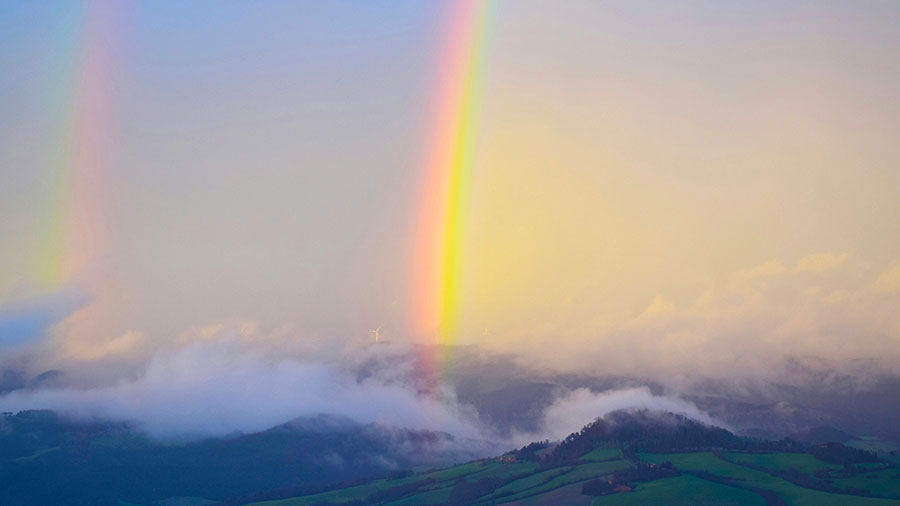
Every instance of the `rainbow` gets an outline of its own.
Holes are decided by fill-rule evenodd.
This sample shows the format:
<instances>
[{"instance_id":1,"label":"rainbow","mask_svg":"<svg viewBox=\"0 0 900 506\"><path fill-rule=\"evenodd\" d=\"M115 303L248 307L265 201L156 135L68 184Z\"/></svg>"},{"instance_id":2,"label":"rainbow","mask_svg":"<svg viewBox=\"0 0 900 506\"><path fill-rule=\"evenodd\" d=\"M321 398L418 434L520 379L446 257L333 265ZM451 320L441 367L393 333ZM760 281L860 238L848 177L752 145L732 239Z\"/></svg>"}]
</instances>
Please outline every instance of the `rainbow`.
<instances>
[{"instance_id":1,"label":"rainbow","mask_svg":"<svg viewBox=\"0 0 900 506\"><path fill-rule=\"evenodd\" d=\"M65 19L59 21L67 27L59 41L62 51L47 102L52 123L57 133L49 149L44 180L48 189L48 203L35 260L35 273L38 284L47 290L59 290L65 285L84 284L96 268L106 244L106 229L104 208L109 157L110 79L111 20L116 19L117 1L92 1L59 10Z\"/></svg>"},{"instance_id":2,"label":"rainbow","mask_svg":"<svg viewBox=\"0 0 900 506\"><path fill-rule=\"evenodd\" d=\"M416 271L414 277L414 334L421 336L436 336L438 345L452 343L460 315L461 279L469 187L474 163L480 97L483 75L485 38L492 0L452 0L449 5L443 49L439 62L433 114L427 148L421 217L416 237Z\"/></svg>"},{"instance_id":3,"label":"rainbow","mask_svg":"<svg viewBox=\"0 0 900 506\"><path fill-rule=\"evenodd\" d=\"M37 285L46 293L70 293L86 301L57 325L56 333L62 341L64 352L74 357L89 357L106 336L102 326L114 312L114 288L104 265L109 246L107 221L108 175L113 150L112 139L113 56L120 42L115 32L120 26L120 0L93 0L71 4L59 10L60 35L58 65L47 101L49 123L54 131L54 141L49 144L43 179L48 197L44 221L40 228L34 269Z\"/></svg>"}]
</instances>

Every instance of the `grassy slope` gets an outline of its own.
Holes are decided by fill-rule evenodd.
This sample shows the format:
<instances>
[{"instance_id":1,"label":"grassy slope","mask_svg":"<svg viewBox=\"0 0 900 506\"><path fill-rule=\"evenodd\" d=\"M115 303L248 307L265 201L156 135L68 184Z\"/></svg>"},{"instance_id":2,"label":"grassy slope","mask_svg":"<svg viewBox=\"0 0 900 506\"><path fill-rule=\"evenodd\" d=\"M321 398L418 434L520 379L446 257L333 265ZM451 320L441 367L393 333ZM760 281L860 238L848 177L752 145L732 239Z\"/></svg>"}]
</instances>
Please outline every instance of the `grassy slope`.
<instances>
[{"instance_id":1,"label":"grassy slope","mask_svg":"<svg viewBox=\"0 0 900 506\"><path fill-rule=\"evenodd\" d=\"M838 465L825 463L808 454L784 453L758 454L750 454L738 452L724 452L726 457L739 464L746 462L752 465L779 471L794 469L809 474L824 469L840 472L843 468ZM900 470L895 468L881 469L882 464L868 464L875 467L871 472L865 473L865 465L857 465L856 469L860 474L850 477L832 479L833 483L842 488L857 488L867 490L873 494L896 499L900 499Z\"/></svg>"},{"instance_id":2,"label":"grassy slope","mask_svg":"<svg viewBox=\"0 0 900 506\"><path fill-rule=\"evenodd\" d=\"M533 474L524 478L519 479L503 486L497 489L496 493L501 494L508 492L511 494L516 494L539 486L546 483L557 476L569 472L569 468L556 468Z\"/></svg>"},{"instance_id":3,"label":"grassy slope","mask_svg":"<svg viewBox=\"0 0 900 506\"><path fill-rule=\"evenodd\" d=\"M523 474L530 474L536 472L538 464L529 462L521 463L509 463L487 462L482 470L466 475L464 479L468 481L476 481L483 478L490 477L508 478Z\"/></svg>"},{"instance_id":4,"label":"grassy slope","mask_svg":"<svg viewBox=\"0 0 900 506\"><path fill-rule=\"evenodd\" d=\"M523 499L505 503L501 506L590 506L593 498L592 497L581 494L581 483L577 483L568 485L537 495L528 497Z\"/></svg>"},{"instance_id":5,"label":"grassy slope","mask_svg":"<svg viewBox=\"0 0 900 506\"><path fill-rule=\"evenodd\" d=\"M597 463L587 463L572 467L560 468L564 470L551 477L546 481L537 485L527 488L522 488L517 492L511 495L502 497L506 502L515 501L546 493L564 486L585 481L591 479L610 473L616 470L629 467L632 464L622 460Z\"/></svg>"},{"instance_id":6,"label":"grassy slope","mask_svg":"<svg viewBox=\"0 0 900 506\"><path fill-rule=\"evenodd\" d=\"M396 480L377 480L364 485L343 488L323 493L299 497L254 503L255 505L276 506L307 506L322 501L326 501L334 503L347 502L359 498L365 497L372 493L389 488L389 487L403 485L410 482L410 479L400 479Z\"/></svg>"},{"instance_id":7,"label":"grassy slope","mask_svg":"<svg viewBox=\"0 0 900 506\"><path fill-rule=\"evenodd\" d=\"M622 450L618 448L609 449L601 448L590 452L581 457L581 460L588 461L602 461L620 459L622 458Z\"/></svg>"},{"instance_id":8,"label":"grassy slope","mask_svg":"<svg viewBox=\"0 0 900 506\"><path fill-rule=\"evenodd\" d=\"M252 503L257 506L309 506L320 501L328 501L334 503L348 502L357 499L364 499L370 494L398 486L418 482L424 482L421 491L413 496L387 503L392 506L420 504L436 504L446 501L456 480L463 479L473 482L483 478L492 477L507 478L528 473L528 476L510 483L483 498L481 504L491 504L497 502L526 498L547 492L569 484L583 481L632 465L623 460L599 462L586 462L577 466L558 468L536 473L537 464L531 463L523 463L475 462L410 477L393 480L377 480L368 484L345 488L313 495L258 503ZM427 479L433 479L434 483L426 484Z\"/></svg>"},{"instance_id":9,"label":"grassy slope","mask_svg":"<svg viewBox=\"0 0 900 506\"><path fill-rule=\"evenodd\" d=\"M900 504L896 501L839 494L833 494L800 487L780 478L775 477L763 472L727 462L718 458L710 452L700 452L698 453L666 454L646 454L641 457L650 462L657 462L670 461L679 469L690 471L708 472L722 476L741 480L749 486L772 491L777 493L791 504L798 506L883 506Z\"/></svg>"},{"instance_id":10,"label":"grassy slope","mask_svg":"<svg viewBox=\"0 0 900 506\"><path fill-rule=\"evenodd\" d=\"M755 466L761 467L778 471L785 471L790 469L794 469L804 473L811 474L818 470L827 469L833 469L840 470L842 466L826 463L809 454L797 453L761 453L723 452L724 456L733 461L740 464L745 462Z\"/></svg>"},{"instance_id":11,"label":"grassy slope","mask_svg":"<svg viewBox=\"0 0 900 506\"><path fill-rule=\"evenodd\" d=\"M632 465L624 460L602 460L620 454L613 450L592 452L590 461L541 471L534 463L504 463L493 461L480 461L394 480L378 480L368 484L308 496L255 504L259 506L309 506L323 499L335 504L365 498L371 493L409 484L421 483L414 495L386 503L390 506L409 506L446 503L454 486L460 479L472 482L489 477L507 478L525 475L480 498L473 506L487 506L495 504L522 505L576 504L607 506L656 504L679 505L765 506L765 500L758 494L743 488L713 482L689 474L639 484L634 492L592 498L580 495L580 483ZM705 472L737 480L746 487L773 491L795 506L877 506L900 505L900 501L828 493L800 487L778 477L721 459L710 452L672 454L640 454L642 460L653 463L671 461L678 469L689 472ZM808 473L821 469L836 468L807 454L786 453L754 454L727 451L726 458L774 470L796 469ZM900 470L894 468L834 481L841 486L864 488L891 497L900 497Z\"/></svg>"},{"instance_id":12,"label":"grassy slope","mask_svg":"<svg viewBox=\"0 0 900 506\"><path fill-rule=\"evenodd\" d=\"M689 475L683 475L678 477L666 478L646 483L640 483L633 493L623 493L597 497L591 506L641 506L659 504L664 504L668 506L765 506L766 502L761 496L750 491L711 482Z\"/></svg>"},{"instance_id":13,"label":"grassy slope","mask_svg":"<svg viewBox=\"0 0 900 506\"><path fill-rule=\"evenodd\" d=\"M429 505L446 503L449 499L452 488L451 486L447 486L441 488L417 494L413 496L388 503L384 506L406 506Z\"/></svg>"},{"instance_id":14,"label":"grassy slope","mask_svg":"<svg viewBox=\"0 0 900 506\"><path fill-rule=\"evenodd\" d=\"M499 488L492 493L483 497L481 502L476 504L486 505L498 502L509 501L519 497L523 497L527 495L526 491L533 490L540 486L545 484L558 475L569 472L570 468L556 468L539 472L523 478L511 482Z\"/></svg>"},{"instance_id":15,"label":"grassy slope","mask_svg":"<svg viewBox=\"0 0 900 506\"><path fill-rule=\"evenodd\" d=\"M834 482L839 486L865 489L875 494L896 499L900 499L900 469L894 468L890 468L852 477L835 479Z\"/></svg>"},{"instance_id":16,"label":"grassy slope","mask_svg":"<svg viewBox=\"0 0 900 506\"><path fill-rule=\"evenodd\" d=\"M432 504L446 501L453 483L460 478L474 481L489 476L511 476L533 472L537 464L529 463L503 464L496 462L474 461L469 463L404 478L389 480L377 480L367 484L307 496L263 502L253 504L261 506L308 506L321 501L336 503L347 502L357 499L363 499L373 493L416 482L423 482L423 490L414 496L413 502L406 502L406 499L388 503L392 505L411 504ZM425 480L434 480L434 483L427 484Z\"/></svg>"},{"instance_id":17,"label":"grassy slope","mask_svg":"<svg viewBox=\"0 0 900 506\"><path fill-rule=\"evenodd\" d=\"M574 467L570 472L561 475L549 481L543 488L550 489L567 484L591 479L614 472L616 470L631 467L631 464L623 460L585 464Z\"/></svg>"}]
</instances>

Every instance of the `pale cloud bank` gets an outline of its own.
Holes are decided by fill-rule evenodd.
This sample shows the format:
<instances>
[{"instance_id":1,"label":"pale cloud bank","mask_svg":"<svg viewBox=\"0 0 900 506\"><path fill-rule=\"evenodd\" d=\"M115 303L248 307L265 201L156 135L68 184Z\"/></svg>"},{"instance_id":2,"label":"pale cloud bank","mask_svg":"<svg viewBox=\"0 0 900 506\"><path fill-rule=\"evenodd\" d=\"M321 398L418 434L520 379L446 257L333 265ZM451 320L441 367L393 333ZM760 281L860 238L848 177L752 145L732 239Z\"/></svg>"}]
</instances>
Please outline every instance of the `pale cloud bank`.
<instances>
[{"instance_id":1,"label":"pale cloud bank","mask_svg":"<svg viewBox=\"0 0 900 506\"><path fill-rule=\"evenodd\" d=\"M677 397L653 395L647 387L597 392L582 388L563 392L544 410L539 431L501 436L495 429L484 423L473 406L459 403L451 386L432 383L416 375L415 354L405 347L375 346L348 349L329 359L322 353L311 355L281 355L260 343L273 338L250 333L243 335L232 326L221 325L195 329L188 334L201 335L203 339L155 353L139 376L128 379L107 379L106 384L17 390L0 397L0 411L17 411L29 409L50 409L77 419L105 419L131 422L152 437L164 440L182 440L261 431L296 418L327 414L347 417L359 423L374 423L384 426L452 433L463 447L477 451L511 448L539 439L559 439L611 411L633 408L672 411L708 423L715 423L692 404ZM249 333L250 327L242 323L235 327Z\"/></svg>"},{"instance_id":2,"label":"pale cloud bank","mask_svg":"<svg viewBox=\"0 0 900 506\"><path fill-rule=\"evenodd\" d=\"M729 276L699 284L694 290L666 296L656 295L637 315L610 322L595 331L577 329L570 338L564 334L552 336L552 343L536 338L524 348L553 349L554 353L541 353L540 364L552 361L553 367L590 373L636 375L666 382L679 378L694 376L718 378L776 380L783 374L786 363L807 363L835 375L872 375L889 373L900 368L900 300L895 294L900 292L900 262L884 268L853 261L847 254L817 253L800 258L796 263L776 259L736 271Z\"/></svg>"},{"instance_id":3,"label":"pale cloud bank","mask_svg":"<svg viewBox=\"0 0 900 506\"><path fill-rule=\"evenodd\" d=\"M682 415L712 425L721 425L691 403L677 397L653 395L648 387L626 389L598 392L583 388L576 389L556 399L545 411L543 423L543 437L551 440L560 439L571 433L578 431L588 423L611 412L624 409L643 409L665 411Z\"/></svg>"},{"instance_id":4,"label":"pale cloud bank","mask_svg":"<svg viewBox=\"0 0 900 506\"><path fill-rule=\"evenodd\" d=\"M441 391L421 392L394 371L385 371L360 379L355 371L337 362L304 360L296 357L278 357L247 345L239 339L225 337L159 353L152 358L141 376L131 380L121 380L109 386L16 391L0 398L0 410L50 409L79 418L93 417L135 421L152 436L166 438L170 437L223 436L236 431L251 432L263 430L294 418L324 413L347 416L361 423L376 423L407 428L445 431L462 437L478 437L484 435L474 412L456 403L451 393Z\"/></svg>"}]
</instances>

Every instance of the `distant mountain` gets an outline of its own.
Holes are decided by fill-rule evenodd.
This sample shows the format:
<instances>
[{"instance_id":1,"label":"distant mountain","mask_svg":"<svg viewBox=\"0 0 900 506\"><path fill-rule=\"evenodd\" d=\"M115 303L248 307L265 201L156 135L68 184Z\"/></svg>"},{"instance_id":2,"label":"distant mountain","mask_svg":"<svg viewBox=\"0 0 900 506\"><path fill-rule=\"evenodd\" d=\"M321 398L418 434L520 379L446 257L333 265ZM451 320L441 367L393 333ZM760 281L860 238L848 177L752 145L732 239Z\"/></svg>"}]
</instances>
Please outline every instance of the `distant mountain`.
<instances>
[{"instance_id":1,"label":"distant mountain","mask_svg":"<svg viewBox=\"0 0 900 506\"><path fill-rule=\"evenodd\" d=\"M846 443L857 438L840 430L832 427L815 427L790 434L788 437L793 440L811 444L842 443Z\"/></svg>"},{"instance_id":2,"label":"distant mountain","mask_svg":"<svg viewBox=\"0 0 900 506\"><path fill-rule=\"evenodd\" d=\"M807 371L802 381L791 384L775 382L764 382L736 385L729 385L715 379L697 383L685 397L711 416L745 432L765 432L783 437L813 427L828 426L859 435L870 435L900 443L900 424L894 422L900 418L900 376L880 376L863 381L848 377L824 377L822 372Z\"/></svg>"},{"instance_id":3,"label":"distant mountain","mask_svg":"<svg viewBox=\"0 0 900 506\"><path fill-rule=\"evenodd\" d=\"M149 439L127 424L101 421L74 421L48 411L28 411L0 417L0 504L5 506L50 504L57 505L119 505L120 500L141 504L149 504L175 497L196 497L219 501L276 489L299 489L381 475L418 466L441 466L470 460L499 450L483 442L457 440L445 433L390 428L371 424L363 425L344 418L325 415L295 420L259 433L185 443L162 443Z\"/></svg>"},{"instance_id":4,"label":"distant mountain","mask_svg":"<svg viewBox=\"0 0 900 506\"><path fill-rule=\"evenodd\" d=\"M777 439L810 427L829 426L858 435L869 435L900 444L900 400L900 374L862 378L836 375L828 368L789 360L784 367L790 371L774 380L738 382L716 378L693 377L680 379L675 387L665 384L664 378L617 375L568 374L528 368L510 356L489 354L471 346L457 346L442 353L453 353L453 370L443 378L453 387L460 402L473 406L487 423L500 434L534 431L540 427L545 409L563 394L579 388L600 392L645 386L655 395L674 395L691 402L714 419L720 420L742 434L767 435Z\"/></svg>"}]
</instances>

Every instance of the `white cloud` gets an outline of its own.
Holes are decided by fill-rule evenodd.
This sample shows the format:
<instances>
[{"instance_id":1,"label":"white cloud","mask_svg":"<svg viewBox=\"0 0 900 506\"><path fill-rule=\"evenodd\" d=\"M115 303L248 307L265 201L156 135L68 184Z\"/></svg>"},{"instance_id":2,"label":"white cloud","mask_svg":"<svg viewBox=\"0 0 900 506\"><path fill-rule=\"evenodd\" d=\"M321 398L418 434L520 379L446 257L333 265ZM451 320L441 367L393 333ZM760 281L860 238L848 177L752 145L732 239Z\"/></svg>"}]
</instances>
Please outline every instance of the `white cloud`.
<instances>
[{"instance_id":1,"label":"white cloud","mask_svg":"<svg viewBox=\"0 0 900 506\"><path fill-rule=\"evenodd\" d=\"M546 410L544 416L542 437L553 440L563 438L569 434L577 431L596 418L617 410L637 408L666 411L687 416L687 417L713 425L720 425L691 403L676 397L660 396L653 395L648 387L640 387L603 392L595 392L585 388L577 389L555 400Z\"/></svg>"},{"instance_id":2,"label":"white cloud","mask_svg":"<svg viewBox=\"0 0 900 506\"><path fill-rule=\"evenodd\" d=\"M235 431L250 432L262 430L297 417L326 413L344 415L363 423L373 422L416 429L442 430L465 437L483 436L474 414L457 404L452 395L442 392L422 393L390 372L361 379L352 371L334 362L306 361L296 358L274 358L273 354L255 350L235 338L222 338L192 344L180 349L159 353L153 357L140 377L109 386L87 389L69 388L14 392L0 398L0 410L50 409L80 417L97 417L137 421L149 434L159 437L221 436Z\"/></svg>"}]
</instances>

